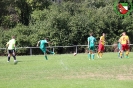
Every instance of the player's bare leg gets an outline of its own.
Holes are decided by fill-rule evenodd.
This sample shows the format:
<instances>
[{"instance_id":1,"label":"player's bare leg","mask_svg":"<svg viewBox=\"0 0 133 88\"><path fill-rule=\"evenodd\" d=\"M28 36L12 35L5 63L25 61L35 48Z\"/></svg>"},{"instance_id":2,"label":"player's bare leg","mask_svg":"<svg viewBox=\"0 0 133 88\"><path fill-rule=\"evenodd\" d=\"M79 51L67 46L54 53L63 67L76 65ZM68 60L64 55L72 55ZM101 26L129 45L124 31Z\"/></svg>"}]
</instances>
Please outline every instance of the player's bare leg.
<instances>
[{"instance_id":1,"label":"player's bare leg","mask_svg":"<svg viewBox=\"0 0 133 88\"><path fill-rule=\"evenodd\" d=\"M51 54L56 54L54 52L47 50L45 50Z\"/></svg>"},{"instance_id":2,"label":"player's bare leg","mask_svg":"<svg viewBox=\"0 0 133 88\"><path fill-rule=\"evenodd\" d=\"M100 57L101 58L102 58L103 52L101 50Z\"/></svg>"},{"instance_id":3,"label":"player's bare leg","mask_svg":"<svg viewBox=\"0 0 133 88\"><path fill-rule=\"evenodd\" d=\"M99 59L100 52L101 51L98 51L97 56Z\"/></svg>"},{"instance_id":4,"label":"player's bare leg","mask_svg":"<svg viewBox=\"0 0 133 88\"><path fill-rule=\"evenodd\" d=\"M103 53L102 55L103 51L101 50L99 50L98 53L97 57L99 58L103 58L102 57Z\"/></svg>"}]
</instances>

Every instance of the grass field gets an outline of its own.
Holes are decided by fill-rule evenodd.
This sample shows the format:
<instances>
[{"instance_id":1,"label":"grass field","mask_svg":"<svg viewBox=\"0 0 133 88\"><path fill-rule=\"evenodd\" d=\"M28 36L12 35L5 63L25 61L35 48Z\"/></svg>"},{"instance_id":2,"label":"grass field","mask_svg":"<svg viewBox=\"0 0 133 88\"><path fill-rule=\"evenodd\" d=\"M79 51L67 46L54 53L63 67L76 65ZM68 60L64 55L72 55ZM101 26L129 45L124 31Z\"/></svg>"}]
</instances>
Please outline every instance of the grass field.
<instances>
[{"instance_id":1,"label":"grass field","mask_svg":"<svg viewBox=\"0 0 133 88\"><path fill-rule=\"evenodd\" d=\"M130 58L126 59L126 58L121 59L117 57L117 53L105 53L102 59L97 59L99 58L95 57L95 60L88 60L87 55L88 54L79 54L76 56L71 55L73 54L52 55L48 55L48 60L45 60L43 55L31 56L17 56L18 63L15 66L13 63L13 58L11 58L11 62L7 63L7 57L0 57L0 88L133 88L133 53L130 53Z\"/></svg>"}]
</instances>

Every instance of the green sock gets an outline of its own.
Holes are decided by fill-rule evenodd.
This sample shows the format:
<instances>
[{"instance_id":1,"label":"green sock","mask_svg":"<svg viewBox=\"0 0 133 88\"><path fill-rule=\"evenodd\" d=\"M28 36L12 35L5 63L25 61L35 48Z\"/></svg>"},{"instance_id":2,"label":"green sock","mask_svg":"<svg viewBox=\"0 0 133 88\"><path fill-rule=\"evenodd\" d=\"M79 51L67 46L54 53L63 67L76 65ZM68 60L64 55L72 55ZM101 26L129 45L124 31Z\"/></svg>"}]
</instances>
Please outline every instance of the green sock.
<instances>
[{"instance_id":1,"label":"green sock","mask_svg":"<svg viewBox=\"0 0 133 88\"><path fill-rule=\"evenodd\" d=\"M126 58L128 58L128 55L126 55Z\"/></svg>"},{"instance_id":2,"label":"green sock","mask_svg":"<svg viewBox=\"0 0 133 88\"><path fill-rule=\"evenodd\" d=\"M124 51L122 54L123 58L124 56Z\"/></svg>"},{"instance_id":3,"label":"green sock","mask_svg":"<svg viewBox=\"0 0 133 88\"><path fill-rule=\"evenodd\" d=\"M118 52L118 57L120 57L120 52Z\"/></svg>"},{"instance_id":4,"label":"green sock","mask_svg":"<svg viewBox=\"0 0 133 88\"><path fill-rule=\"evenodd\" d=\"M45 56L45 59L48 60L47 56Z\"/></svg>"},{"instance_id":5,"label":"green sock","mask_svg":"<svg viewBox=\"0 0 133 88\"><path fill-rule=\"evenodd\" d=\"M94 59L94 54L91 55L92 59Z\"/></svg>"},{"instance_id":6,"label":"green sock","mask_svg":"<svg viewBox=\"0 0 133 88\"><path fill-rule=\"evenodd\" d=\"M50 54L54 54L54 52L50 51Z\"/></svg>"},{"instance_id":7,"label":"green sock","mask_svg":"<svg viewBox=\"0 0 133 88\"><path fill-rule=\"evenodd\" d=\"M89 52L88 57L90 60L91 58L91 54Z\"/></svg>"}]
</instances>

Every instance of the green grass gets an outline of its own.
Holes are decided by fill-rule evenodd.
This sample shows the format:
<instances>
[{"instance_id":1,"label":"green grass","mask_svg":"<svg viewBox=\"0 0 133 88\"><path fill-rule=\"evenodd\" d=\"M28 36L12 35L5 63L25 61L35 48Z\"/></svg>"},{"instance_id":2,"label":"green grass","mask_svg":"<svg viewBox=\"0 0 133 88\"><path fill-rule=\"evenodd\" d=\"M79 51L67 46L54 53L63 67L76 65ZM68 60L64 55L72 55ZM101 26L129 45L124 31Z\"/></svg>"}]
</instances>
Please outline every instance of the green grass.
<instances>
[{"instance_id":1,"label":"green grass","mask_svg":"<svg viewBox=\"0 0 133 88\"><path fill-rule=\"evenodd\" d=\"M129 53L130 58L126 59L126 58L121 59L117 57L117 53L104 53L103 58L101 59L97 59L99 58L95 57L95 60L88 60L87 55L88 54L77 54L77 56L73 56L72 54L52 55L48 55L48 60L45 60L43 55L31 56L17 56L18 64L14 65L12 57L10 63L7 63L7 57L0 57L0 88L133 88L133 53Z\"/></svg>"}]
</instances>

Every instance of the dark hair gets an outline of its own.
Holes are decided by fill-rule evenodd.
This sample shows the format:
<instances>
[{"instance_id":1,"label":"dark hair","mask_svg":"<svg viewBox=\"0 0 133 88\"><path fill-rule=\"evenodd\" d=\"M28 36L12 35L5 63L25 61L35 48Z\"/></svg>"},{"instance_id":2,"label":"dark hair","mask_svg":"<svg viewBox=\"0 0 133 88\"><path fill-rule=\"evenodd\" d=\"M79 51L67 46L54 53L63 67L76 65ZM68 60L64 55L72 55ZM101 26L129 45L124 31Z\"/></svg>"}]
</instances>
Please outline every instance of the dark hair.
<instances>
[{"instance_id":1,"label":"dark hair","mask_svg":"<svg viewBox=\"0 0 133 88\"><path fill-rule=\"evenodd\" d=\"M92 34L94 33L90 33L90 36L94 35Z\"/></svg>"},{"instance_id":2,"label":"dark hair","mask_svg":"<svg viewBox=\"0 0 133 88\"><path fill-rule=\"evenodd\" d=\"M48 40L47 36L46 38L43 39Z\"/></svg>"},{"instance_id":3,"label":"dark hair","mask_svg":"<svg viewBox=\"0 0 133 88\"><path fill-rule=\"evenodd\" d=\"M12 38L15 38L15 36L12 36Z\"/></svg>"}]
</instances>

